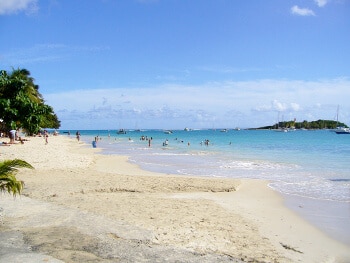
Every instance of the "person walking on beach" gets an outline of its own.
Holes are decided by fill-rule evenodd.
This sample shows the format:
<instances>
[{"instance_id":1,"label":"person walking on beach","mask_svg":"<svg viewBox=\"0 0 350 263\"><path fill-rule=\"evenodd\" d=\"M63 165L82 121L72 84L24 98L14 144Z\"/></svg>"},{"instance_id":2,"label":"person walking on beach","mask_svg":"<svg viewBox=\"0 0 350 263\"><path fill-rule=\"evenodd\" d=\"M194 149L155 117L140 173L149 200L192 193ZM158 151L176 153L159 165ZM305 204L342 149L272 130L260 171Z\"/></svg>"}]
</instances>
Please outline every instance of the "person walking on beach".
<instances>
[{"instance_id":1,"label":"person walking on beach","mask_svg":"<svg viewBox=\"0 0 350 263\"><path fill-rule=\"evenodd\" d=\"M46 144L47 146L48 142L48 133L46 129L44 132L45 145Z\"/></svg>"},{"instance_id":2,"label":"person walking on beach","mask_svg":"<svg viewBox=\"0 0 350 263\"><path fill-rule=\"evenodd\" d=\"M10 144L14 144L15 142L17 130L11 129L13 130L10 130L9 134L10 140Z\"/></svg>"},{"instance_id":3,"label":"person walking on beach","mask_svg":"<svg viewBox=\"0 0 350 263\"><path fill-rule=\"evenodd\" d=\"M80 139L80 132L78 130L76 133L76 137L79 143Z\"/></svg>"}]
</instances>

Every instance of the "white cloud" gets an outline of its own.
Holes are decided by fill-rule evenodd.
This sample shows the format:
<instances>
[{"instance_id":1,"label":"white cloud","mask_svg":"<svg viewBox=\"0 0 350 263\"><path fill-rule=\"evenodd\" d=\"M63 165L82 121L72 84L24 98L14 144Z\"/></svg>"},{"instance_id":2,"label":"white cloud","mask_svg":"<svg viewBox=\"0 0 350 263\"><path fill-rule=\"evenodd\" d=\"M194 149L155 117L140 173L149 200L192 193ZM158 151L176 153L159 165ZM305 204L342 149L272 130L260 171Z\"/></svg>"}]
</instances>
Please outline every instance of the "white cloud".
<instances>
[{"instance_id":1,"label":"white cloud","mask_svg":"<svg viewBox=\"0 0 350 263\"><path fill-rule=\"evenodd\" d=\"M2 54L2 60L6 62L6 64L14 65L18 64L25 65L31 64L39 62L52 62L66 60L72 58L78 54L85 53L93 53L106 51L110 49L108 46L70 46L63 44L38 44L30 47L18 49L13 48L10 52L6 54Z\"/></svg>"},{"instance_id":2,"label":"white cloud","mask_svg":"<svg viewBox=\"0 0 350 263\"><path fill-rule=\"evenodd\" d=\"M301 107L298 103L292 102L293 103L282 102L278 100L275 99L271 101L271 104L263 105L256 106L253 110L259 112L273 112L271 111L280 112L296 112L300 110L301 108Z\"/></svg>"},{"instance_id":3,"label":"white cloud","mask_svg":"<svg viewBox=\"0 0 350 263\"><path fill-rule=\"evenodd\" d=\"M284 103L280 102L276 100L273 100L272 103L272 109L273 109L280 112L281 111L285 111L287 109L287 105Z\"/></svg>"},{"instance_id":4,"label":"white cloud","mask_svg":"<svg viewBox=\"0 0 350 263\"><path fill-rule=\"evenodd\" d=\"M1 0L0 3L0 15L7 14L11 14L21 12L23 11L27 13L27 14L31 14L37 12L38 10L37 0Z\"/></svg>"},{"instance_id":5,"label":"white cloud","mask_svg":"<svg viewBox=\"0 0 350 263\"><path fill-rule=\"evenodd\" d=\"M320 7L321 7L325 6L328 2L328 0L314 0L316 4Z\"/></svg>"},{"instance_id":6,"label":"white cloud","mask_svg":"<svg viewBox=\"0 0 350 263\"><path fill-rule=\"evenodd\" d=\"M299 111L301 108L299 104L295 103L291 103L290 106L293 111Z\"/></svg>"},{"instance_id":7,"label":"white cloud","mask_svg":"<svg viewBox=\"0 0 350 263\"><path fill-rule=\"evenodd\" d=\"M311 9L305 8L300 8L296 5L291 8L291 13L295 15L306 16L315 16L315 14Z\"/></svg>"},{"instance_id":8,"label":"white cloud","mask_svg":"<svg viewBox=\"0 0 350 263\"><path fill-rule=\"evenodd\" d=\"M350 117L350 110L348 102L350 95L350 79L339 79L315 81L261 80L238 82L226 82L208 83L196 86L174 85L168 85L149 87L82 90L74 90L66 92L51 94L43 94L47 103L53 107L62 123L62 128L77 129L104 129L135 128L135 123L140 128L163 128L180 129L184 127L198 128L227 127L256 127L270 125L276 120L279 111L285 118L303 120L311 116L317 119L334 119L338 103L342 108L342 120L349 121Z\"/></svg>"}]
</instances>

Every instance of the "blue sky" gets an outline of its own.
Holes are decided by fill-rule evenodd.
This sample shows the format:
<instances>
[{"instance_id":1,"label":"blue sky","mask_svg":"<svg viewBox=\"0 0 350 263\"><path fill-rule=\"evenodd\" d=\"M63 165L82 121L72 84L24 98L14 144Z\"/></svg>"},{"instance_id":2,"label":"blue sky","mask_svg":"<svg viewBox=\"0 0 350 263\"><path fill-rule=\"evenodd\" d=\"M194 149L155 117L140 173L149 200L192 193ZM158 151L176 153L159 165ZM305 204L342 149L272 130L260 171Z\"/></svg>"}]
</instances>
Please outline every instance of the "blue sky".
<instances>
[{"instance_id":1,"label":"blue sky","mask_svg":"<svg viewBox=\"0 0 350 263\"><path fill-rule=\"evenodd\" d=\"M337 105L340 105L339 120L350 125L350 0L179 0L0 0L0 69L25 68L30 71L47 103L53 107L61 121L62 129L80 129L159 128L165 129L257 127L274 124L280 115L280 120L298 120L336 119Z\"/></svg>"}]
</instances>

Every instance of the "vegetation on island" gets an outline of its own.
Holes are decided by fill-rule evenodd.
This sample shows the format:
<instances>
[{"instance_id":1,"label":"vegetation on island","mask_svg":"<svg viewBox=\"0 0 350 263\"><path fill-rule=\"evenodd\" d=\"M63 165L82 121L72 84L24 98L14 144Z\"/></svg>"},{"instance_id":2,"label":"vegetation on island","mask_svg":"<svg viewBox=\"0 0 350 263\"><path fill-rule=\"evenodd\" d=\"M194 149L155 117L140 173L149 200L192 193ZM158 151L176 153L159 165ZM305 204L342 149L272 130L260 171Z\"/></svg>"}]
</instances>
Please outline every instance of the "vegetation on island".
<instances>
[{"instance_id":1,"label":"vegetation on island","mask_svg":"<svg viewBox=\"0 0 350 263\"><path fill-rule=\"evenodd\" d=\"M335 129L338 127L343 127L347 128L349 127L345 124L337 121L329 120L323 120L319 119L321 120L313 121L309 122L305 120L303 122L289 121L279 122L271 126L266 126L258 128L259 129L272 129L285 128L306 129Z\"/></svg>"},{"instance_id":2,"label":"vegetation on island","mask_svg":"<svg viewBox=\"0 0 350 263\"><path fill-rule=\"evenodd\" d=\"M8 131L12 129L17 129L22 128L29 136L38 133L43 128L49 128L58 129L60 126L60 122L52 107L46 104L42 96L39 91L39 86L34 83L34 78L31 77L29 71L25 69L17 69L10 72L1 69L0 74L0 130Z\"/></svg>"},{"instance_id":3,"label":"vegetation on island","mask_svg":"<svg viewBox=\"0 0 350 263\"><path fill-rule=\"evenodd\" d=\"M12 193L13 195L20 194L24 186L24 182L16 179L18 178L14 177L18 170L17 168L28 168L33 169L33 168L30 164L25 161L18 159L14 159L16 160L9 160L1 161L0 164L0 192L4 192L7 191L8 193Z\"/></svg>"}]
</instances>

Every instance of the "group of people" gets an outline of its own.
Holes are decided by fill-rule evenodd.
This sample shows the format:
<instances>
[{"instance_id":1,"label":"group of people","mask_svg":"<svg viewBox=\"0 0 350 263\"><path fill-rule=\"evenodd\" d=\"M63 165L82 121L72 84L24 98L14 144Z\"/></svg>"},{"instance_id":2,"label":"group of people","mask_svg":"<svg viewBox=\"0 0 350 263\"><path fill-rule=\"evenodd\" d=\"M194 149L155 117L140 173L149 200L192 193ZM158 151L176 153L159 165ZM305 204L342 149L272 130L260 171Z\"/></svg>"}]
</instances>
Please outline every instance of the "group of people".
<instances>
[{"instance_id":1,"label":"group of people","mask_svg":"<svg viewBox=\"0 0 350 263\"><path fill-rule=\"evenodd\" d=\"M205 139L203 143L203 141L199 144L203 145L204 142L204 145L208 146L210 143L211 142L207 139Z\"/></svg>"},{"instance_id":2,"label":"group of people","mask_svg":"<svg viewBox=\"0 0 350 263\"><path fill-rule=\"evenodd\" d=\"M2 142L2 145L6 145L15 144L17 140L18 141L22 144L23 144L25 140L26 142L26 139L24 139L18 135L18 128L17 130L13 129L9 131L8 134L6 134L2 132L1 133L1 137L6 137L8 136L10 140L10 142L9 143L5 142Z\"/></svg>"},{"instance_id":3,"label":"group of people","mask_svg":"<svg viewBox=\"0 0 350 263\"><path fill-rule=\"evenodd\" d=\"M148 141L148 144L150 148L151 146L151 142L153 139L152 137L148 138L147 136L142 135L140 138L141 141ZM169 145L169 141L167 138L162 144L164 147ZM179 140L176 138L174 139L180 143L184 143L184 141L183 140ZM206 140L206 145L210 144L209 143L209 140ZM190 142L188 142L187 145L190 146ZM131 141L131 138L129 138L129 141Z\"/></svg>"},{"instance_id":4,"label":"group of people","mask_svg":"<svg viewBox=\"0 0 350 263\"><path fill-rule=\"evenodd\" d=\"M28 140L20 136L19 129L13 129L9 131L5 133L6 132L1 132L0 136L2 137L0 138L7 137L11 140L8 142L1 142L1 145L9 145L19 143L24 144L25 141L29 141ZM48 145L49 132L46 130L42 131L40 131L36 134L33 136L37 137L43 137L46 145L47 143ZM55 131L51 134L54 136L57 136L59 132Z\"/></svg>"}]
</instances>

